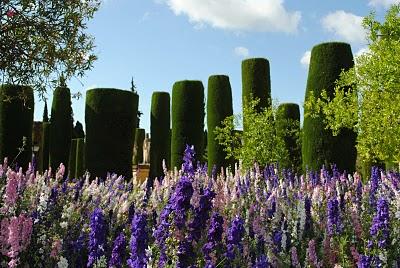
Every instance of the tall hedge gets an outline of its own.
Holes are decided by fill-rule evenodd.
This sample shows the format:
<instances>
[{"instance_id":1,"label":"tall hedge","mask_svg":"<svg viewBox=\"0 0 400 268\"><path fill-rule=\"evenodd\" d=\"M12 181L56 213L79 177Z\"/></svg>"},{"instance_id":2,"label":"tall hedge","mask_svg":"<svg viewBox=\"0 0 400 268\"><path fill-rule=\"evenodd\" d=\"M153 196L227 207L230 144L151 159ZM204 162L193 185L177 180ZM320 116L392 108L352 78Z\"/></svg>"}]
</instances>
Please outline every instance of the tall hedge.
<instances>
[{"instance_id":1,"label":"tall hedge","mask_svg":"<svg viewBox=\"0 0 400 268\"><path fill-rule=\"evenodd\" d=\"M2 85L0 87L0 160L2 164L4 157L7 157L10 165L15 158L15 164L26 169L32 157L32 134L33 124L34 102L34 97L32 88L26 86ZM19 155L19 148L24 148Z\"/></svg>"},{"instance_id":2,"label":"tall hedge","mask_svg":"<svg viewBox=\"0 0 400 268\"><path fill-rule=\"evenodd\" d=\"M84 138L79 138L77 139L76 152L76 165L74 178L79 178L83 176L85 171L85 142Z\"/></svg>"},{"instance_id":3,"label":"tall hedge","mask_svg":"<svg viewBox=\"0 0 400 268\"><path fill-rule=\"evenodd\" d=\"M223 149L223 148L218 142L215 137L216 136L214 132L216 127L220 127L223 120L233 114L232 99L232 92L229 77L225 75L214 75L209 77L208 83L207 104L207 141L208 171L210 174L215 164L218 172L222 167L226 167L230 162L226 159L226 154Z\"/></svg>"},{"instance_id":4,"label":"tall hedge","mask_svg":"<svg viewBox=\"0 0 400 268\"><path fill-rule=\"evenodd\" d=\"M186 147L186 144L194 146L196 153L196 160L201 160L203 152L204 122L204 88L201 81L186 80L177 82L173 85L172 96L172 124L171 157L171 168L175 167L180 168L183 161L183 154Z\"/></svg>"},{"instance_id":5,"label":"tall hedge","mask_svg":"<svg viewBox=\"0 0 400 268\"><path fill-rule=\"evenodd\" d=\"M242 103L245 103L245 100L249 100L251 98L258 98L260 101L256 109L260 111L270 105L271 101L271 89L270 72L270 68L269 61L264 58L250 58L242 61L241 70L242 68Z\"/></svg>"},{"instance_id":6,"label":"tall hedge","mask_svg":"<svg viewBox=\"0 0 400 268\"><path fill-rule=\"evenodd\" d=\"M136 128L135 132L135 136L134 147L136 147L136 152L134 152L133 160L133 164L136 165L137 165L143 162L143 144L145 137L145 129L140 128Z\"/></svg>"},{"instance_id":7,"label":"tall hedge","mask_svg":"<svg viewBox=\"0 0 400 268\"><path fill-rule=\"evenodd\" d=\"M276 118L276 124L277 134L283 138L285 145L286 150L288 151L288 158L287 162L280 163L281 167L285 168L289 168L297 172L299 172L301 168L301 154L300 131L300 112L299 105L294 103L281 103L278 107Z\"/></svg>"},{"instance_id":8,"label":"tall hedge","mask_svg":"<svg viewBox=\"0 0 400 268\"><path fill-rule=\"evenodd\" d=\"M351 129L343 129L338 136L334 137L330 130L325 129L324 119L321 114L318 118L305 117L303 127L302 150L303 169L307 167L314 170L319 170L323 164L329 167L334 163L341 170L354 171L356 159L356 150L355 145L356 139L356 135ZM346 70L354 66L353 57L350 45L346 43L336 42L322 43L312 48L305 98L306 101L313 93L315 97L319 97L324 88L329 96L333 96L335 82L339 77L342 70ZM306 109L305 113L309 112Z\"/></svg>"},{"instance_id":9,"label":"tall hedge","mask_svg":"<svg viewBox=\"0 0 400 268\"><path fill-rule=\"evenodd\" d=\"M68 167L68 177L71 178L75 178L76 170L76 166L77 154L76 156L77 148L77 139L73 139L71 140L70 153Z\"/></svg>"},{"instance_id":10,"label":"tall hedge","mask_svg":"<svg viewBox=\"0 0 400 268\"><path fill-rule=\"evenodd\" d=\"M151 179L158 177L163 176L162 161L165 160L168 168L170 167L171 147L171 132L170 127L171 123L170 108L170 96L168 92L153 92L152 96L151 105L150 128L151 145L150 148L150 173L149 175Z\"/></svg>"},{"instance_id":11,"label":"tall hedge","mask_svg":"<svg viewBox=\"0 0 400 268\"><path fill-rule=\"evenodd\" d=\"M136 125L136 117L138 106L139 96L131 91L108 88L95 88L87 91L86 96L85 114L86 132L86 167L93 177L100 177L104 178L108 172L114 173L125 176L126 179L132 178L132 169L133 147Z\"/></svg>"},{"instance_id":12,"label":"tall hedge","mask_svg":"<svg viewBox=\"0 0 400 268\"><path fill-rule=\"evenodd\" d=\"M61 86L55 89L53 96L51 111L50 126L50 145L49 150L50 158L50 165L53 171L57 169L61 163L63 163L67 172L69 159L73 125L73 119L71 103L71 96L69 88Z\"/></svg>"},{"instance_id":13,"label":"tall hedge","mask_svg":"<svg viewBox=\"0 0 400 268\"><path fill-rule=\"evenodd\" d=\"M41 154L42 162L41 160L42 165L41 170L42 171L48 170L49 166L49 157L50 137L50 122L43 122L42 129L42 141L41 143L42 147Z\"/></svg>"}]
</instances>

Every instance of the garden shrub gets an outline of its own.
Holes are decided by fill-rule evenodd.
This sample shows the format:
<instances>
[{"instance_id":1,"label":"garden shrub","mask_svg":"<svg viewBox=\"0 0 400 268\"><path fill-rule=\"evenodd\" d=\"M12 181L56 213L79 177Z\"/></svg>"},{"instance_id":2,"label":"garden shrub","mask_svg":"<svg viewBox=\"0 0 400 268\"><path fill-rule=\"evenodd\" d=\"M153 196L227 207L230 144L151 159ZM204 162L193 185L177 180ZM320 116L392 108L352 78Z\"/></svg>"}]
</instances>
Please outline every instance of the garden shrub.
<instances>
[{"instance_id":1,"label":"garden shrub","mask_svg":"<svg viewBox=\"0 0 400 268\"><path fill-rule=\"evenodd\" d=\"M132 177L132 169L133 147L136 125L139 96L130 91L108 88L95 88L87 91L86 96L85 116L86 130L86 147L85 154L86 168L93 177L101 177L105 178L107 172L110 172L123 175L127 179Z\"/></svg>"},{"instance_id":2,"label":"garden shrub","mask_svg":"<svg viewBox=\"0 0 400 268\"><path fill-rule=\"evenodd\" d=\"M171 149L171 168L175 167L180 168L182 161L182 156L187 144L194 145L196 152L197 152L196 159L200 161L203 154L204 121L204 88L201 81L186 80L177 82L173 85L172 96L172 126Z\"/></svg>"},{"instance_id":3,"label":"garden shrub","mask_svg":"<svg viewBox=\"0 0 400 268\"><path fill-rule=\"evenodd\" d=\"M167 92L153 92L151 103L150 133L151 140L150 153L150 170L149 177L152 179L162 176L163 172L162 161L165 160L166 166L170 168L171 146L171 132L170 127L171 123L170 106L170 94Z\"/></svg>"},{"instance_id":4,"label":"garden shrub","mask_svg":"<svg viewBox=\"0 0 400 268\"><path fill-rule=\"evenodd\" d=\"M53 97L51 110L50 127L50 138L49 157L50 165L53 171L57 171L56 170L62 162L68 171L68 165L70 153L70 149L72 136L73 122L73 117L71 103L71 96L69 88L64 86L60 86L55 89L53 93Z\"/></svg>"},{"instance_id":5,"label":"garden shrub","mask_svg":"<svg viewBox=\"0 0 400 268\"><path fill-rule=\"evenodd\" d=\"M207 104L207 147L208 169L209 174L215 166L218 173L222 167L227 167L229 164L229 160L225 158L228 156L216 138L215 127L222 127L222 122L228 117L233 115L232 98L232 92L229 77L225 75L214 75L209 77L208 83Z\"/></svg>"},{"instance_id":6,"label":"garden shrub","mask_svg":"<svg viewBox=\"0 0 400 268\"><path fill-rule=\"evenodd\" d=\"M77 139L73 139L71 140L70 153L68 167L68 177L71 178L75 178L76 171L76 167L77 153L76 155L77 149Z\"/></svg>"},{"instance_id":7,"label":"garden shrub","mask_svg":"<svg viewBox=\"0 0 400 268\"><path fill-rule=\"evenodd\" d=\"M74 178L80 178L84 175L85 169L85 142L84 138L79 138L77 139L76 152L76 165Z\"/></svg>"},{"instance_id":8,"label":"garden shrub","mask_svg":"<svg viewBox=\"0 0 400 268\"><path fill-rule=\"evenodd\" d=\"M143 162L143 144L145 137L145 129L140 128L136 128L135 133L135 139L134 146L136 149L135 153L134 151L133 161L133 165L137 165Z\"/></svg>"},{"instance_id":9,"label":"garden shrub","mask_svg":"<svg viewBox=\"0 0 400 268\"><path fill-rule=\"evenodd\" d=\"M350 129L343 129L338 136L333 136L332 131L327 129L322 113L317 117L305 117L303 125L302 148L302 155L303 169L307 168L313 170L317 170L323 165L330 167L331 164L336 164L337 168L341 170L354 171L356 159L356 149L355 145L356 139L356 135L354 131ZM318 98L324 89L330 98L334 94L335 82L339 77L341 72L354 66L353 57L350 45L346 43L336 42L318 44L312 48L305 98L305 102L312 96ZM309 112L306 105L305 114Z\"/></svg>"},{"instance_id":10,"label":"garden shrub","mask_svg":"<svg viewBox=\"0 0 400 268\"><path fill-rule=\"evenodd\" d=\"M28 169L28 164L32 158L32 131L33 127L34 99L32 88L27 86L5 85L0 85L0 157L1 163L6 156L10 164L17 164L25 169Z\"/></svg>"}]
</instances>

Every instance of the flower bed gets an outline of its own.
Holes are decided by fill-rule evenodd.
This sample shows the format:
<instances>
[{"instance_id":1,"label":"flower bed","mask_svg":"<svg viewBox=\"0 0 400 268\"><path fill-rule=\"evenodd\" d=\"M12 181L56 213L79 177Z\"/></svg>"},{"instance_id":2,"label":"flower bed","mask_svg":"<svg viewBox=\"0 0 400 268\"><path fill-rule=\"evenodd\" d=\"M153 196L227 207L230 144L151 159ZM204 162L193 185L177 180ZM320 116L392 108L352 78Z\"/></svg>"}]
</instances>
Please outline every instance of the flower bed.
<instances>
[{"instance_id":1,"label":"flower bed","mask_svg":"<svg viewBox=\"0 0 400 268\"><path fill-rule=\"evenodd\" d=\"M32 173L31 169L24 173L8 169L6 164L0 167L0 184L3 195L0 214L1 225L0 238L1 267L111 267L335 267L396 267L400 266L400 176L396 173L387 173L374 169L370 181L364 184L358 174L348 175L324 170L299 177L285 171L278 171L272 167L261 169L256 167L248 173L237 169L236 173L209 177L206 168L201 166L194 167L192 161L194 153L188 146L185 153L183 169L178 172L167 172L162 182L156 181L152 190L147 190L145 184L127 183L123 178L112 175L103 181L95 180L91 182L86 178L62 182L63 166L52 176L51 170L42 175Z\"/></svg>"}]
</instances>

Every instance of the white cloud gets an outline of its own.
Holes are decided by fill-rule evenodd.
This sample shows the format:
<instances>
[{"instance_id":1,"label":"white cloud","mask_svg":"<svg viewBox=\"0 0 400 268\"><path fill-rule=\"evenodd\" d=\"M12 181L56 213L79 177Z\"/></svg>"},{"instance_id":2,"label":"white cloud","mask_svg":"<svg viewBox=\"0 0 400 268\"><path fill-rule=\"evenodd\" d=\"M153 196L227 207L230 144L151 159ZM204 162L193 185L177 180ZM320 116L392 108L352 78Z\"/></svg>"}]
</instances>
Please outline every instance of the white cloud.
<instances>
[{"instance_id":1,"label":"white cloud","mask_svg":"<svg viewBox=\"0 0 400 268\"><path fill-rule=\"evenodd\" d=\"M236 31L274 32L282 32L289 33L296 32L301 18L301 13L298 11L287 11L284 5L284 0L165 0L166 4L171 8L176 15L184 14L188 16L190 21L195 24L201 23L211 25L212 27Z\"/></svg>"},{"instance_id":2,"label":"white cloud","mask_svg":"<svg viewBox=\"0 0 400 268\"><path fill-rule=\"evenodd\" d=\"M355 54L355 56L356 58L362 55L363 54L370 52L369 48L367 47L363 47L359 49Z\"/></svg>"},{"instance_id":3,"label":"white cloud","mask_svg":"<svg viewBox=\"0 0 400 268\"><path fill-rule=\"evenodd\" d=\"M237 56L242 57L244 58L249 56L249 50L245 47L238 46L240 47L236 47L234 50L234 52Z\"/></svg>"},{"instance_id":4,"label":"white cloud","mask_svg":"<svg viewBox=\"0 0 400 268\"><path fill-rule=\"evenodd\" d=\"M342 10L339 10L334 12L330 13L322 19L322 24L325 29L348 42L361 43L365 42L366 32L362 25L363 17L355 15L351 13L348 13Z\"/></svg>"},{"instance_id":5,"label":"white cloud","mask_svg":"<svg viewBox=\"0 0 400 268\"><path fill-rule=\"evenodd\" d=\"M311 55L311 51L307 50L309 51L304 52L304 53L301 59L300 58L300 62L304 67L308 67L310 62Z\"/></svg>"},{"instance_id":6,"label":"white cloud","mask_svg":"<svg viewBox=\"0 0 400 268\"><path fill-rule=\"evenodd\" d=\"M400 2L400 0L370 0L369 3L369 5L375 7L382 6L386 8L388 8L392 5L395 4L399 4Z\"/></svg>"}]
</instances>

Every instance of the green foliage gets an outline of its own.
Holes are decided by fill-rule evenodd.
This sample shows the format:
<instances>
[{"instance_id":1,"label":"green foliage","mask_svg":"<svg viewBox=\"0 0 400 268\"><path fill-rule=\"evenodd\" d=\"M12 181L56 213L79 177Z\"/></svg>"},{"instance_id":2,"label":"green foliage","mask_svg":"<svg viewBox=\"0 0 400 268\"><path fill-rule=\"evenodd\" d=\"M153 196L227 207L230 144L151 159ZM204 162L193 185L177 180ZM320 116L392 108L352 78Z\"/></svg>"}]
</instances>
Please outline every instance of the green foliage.
<instances>
[{"instance_id":1,"label":"green foliage","mask_svg":"<svg viewBox=\"0 0 400 268\"><path fill-rule=\"evenodd\" d=\"M229 159L226 159L226 154L222 146L218 142L214 131L216 127L221 127L224 120L228 117L233 115L232 98L232 92L229 77L224 75L215 75L209 77L208 83L207 104L207 149L208 167L208 171L210 174L215 164L218 174L222 166L226 168L229 164Z\"/></svg>"},{"instance_id":2,"label":"green foliage","mask_svg":"<svg viewBox=\"0 0 400 268\"><path fill-rule=\"evenodd\" d=\"M68 177L71 178L75 178L76 171L76 167L77 153L76 155L77 149L77 139L73 139L71 140L70 153L68 167Z\"/></svg>"},{"instance_id":3,"label":"green foliage","mask_svg":"<svg viewBox=\"0 0 400 268\"><path fill-rule=\"evenodd\" d=\"M143 144L145 137L145 129L137 128L136 127L135 135L134 150L133 161L133 165L135 165L139 164L143 162Z\"/></svg>"},{"instance_id":4,"label":"green foliage","mask_svg":"<svg viewBox=\"0 0 400 268\"><path fill-rule=\"evenodd\" d=\"M240 115L230 116L225 119L221 127L216 127L215 132L216 138L226 153L228 158L232 157L237 161L241 160L244 168L251 168L256 161L262 166L270 163L287 162L289 157L288 152L285 147L285 143L281 135L277 135L274 119L276 114L277 108L272 106L265 108L259 113L257 109L260 100L256 99L245 103L243 107L243 122ZM234 130L242 124L246 124L247 128L242 132Z\"/></svg>"},{"instance_id":5,"label":"green foliage","mask_svg":"<svg viewBox=\"0 0 400 268\"><path fill-rule=\"evenodd\" d=\"M168 92L153 92L151 103L150 134L151 138L150 155L150 172L149 177L152 179L162 176L164 174L162 166L162 162L164 159L168 168L170 167L171 147L171 133L170 126L171 122L170 107L170 96Z\"/></svg>"},{"instance_id":6,"label":"green foliage","mask_svg":"<svg viewBox=\"0 0 400 268\"><path fill-rule=\"evenodd\" d=\"M83 138L79 138L77 139L76 152L76 166L74 178L80 178L84 175L85 169L85 141Z\"/></svg>"},{"instance_id":7,"label":"green foliage","mask_svg":"<svg viewBox=\"0 0 400 268\"><path fill-rule=\"evenodd\" d=\"M32 157L32 132L33 124L34 100L33 91L31 87L24 86L0 85L0 157L1 161L6 157L8 157L8 163L13 165L16 164L26 169Z\"/></svg>"},{"instance_id":8,"label":"green foliage","mask_svg":"<svg viewBox=\"0 0 400 268\"><path fill-rule=\"evenodd\" d=\"M367 31L369 44L368 51L356 58L356 66L342 73L337 83L334 96L324 93L315 95L306 105L313 108L309 114L313 116L318 113L324 114L326 126L336 134L342 132L344 128L352 128L358 133L357 142L357 149L360 156L365 163L376 161L396 162L400 163L400 81L400 5L393 5L388 11L383 22L377 21L373 13L364 18L363 25ZM346 94L342 88L351 88Z\"/></svg>"},{"instance_id":9,"label":"green foliage","mask_svg":"<svg viewBox=\"0 0 400 268\"><path fill-rule=\"evenodd\" d=\"M60 164L63 163L65 166L67 172L68 170L68 164L69 160L72 135L73 123L73 119L71 103L71 96L69 88L65 87L57 87L53 93L53 97L50 122L51 122L50 129L50 145L49 149L50 159L50 165L53 171L56 171Z\"/></svg>"},{"instance_id":10,"label":"green foliage","mask_svg":"<svg viewBox=\"0 0 400 268\"><path fill-rule=\"evenodd\" d=\"M41 143L42 147L41 154L42 162L41 160L42 165L41 170L42 171L48 170L49 166L49 160L50 140L50 127L51 127L49 122L43 122L42 127L42 139Z\"/></svg>"},{"instance_id":11,"label":"green foliage","mask_svg":"<svg viewBox=\"0 0 400 268\"><path fill-rule=\"evenodd\" d=\"M253 58L242 61L242 103L251 98L259 99L259 102L256 108L257 111L260 112L271 104L271 93L270 70L269 61L264 58Z\"/></svg>"},{"instance_id":12,"label":"green foliage","mask_svg":"<svg viewBox=\"0 0 400 268\"><path fill-rule=\"evenodd\" d=\"M86 96L85 116L86 130L86 167L93 177L100 177L104 178L108 172L110 172L125 176L126 179L132 178L133 145L136 126L136 118L139 96L130 91L106 88L95 88L87 91Z\"/></svg>"},{"instance_id":13,"label":"green foliage","mask_svg":"<svg viewBox=\"0 0 400 268\"><path fill-rule=\"evenodd\" d=\"M196 160L201 160L203 153L204 117L204 88L201 81L192 81L186 80L177 82L174 84L172 92L172 127L171 150L171 167L175 167L180 168L182 163L182 157L187 144L194 145L196 153Z\"/></svg>"},{"instance_id":14,"label":"green foliage","mask_svg":"<svg viewBox=\"0 0 400 268\"><path fill-rule=\"evenodd\" d=\"M0 36L1 55L0 60L0 78L5 83L22 85L27 84L31 85L42 94L46 91L46 87L52 82L57 82L62 73L67 80L74 76L82 77L86 70L90 70L97 57L91 53L94 48L94 38L85 32L87 28L87 21L92 18L94 13L98 10L101 0L44 0L40 1L34 0L8 0L1 1L0 16L1 21Z\"/></svg>"},{"instance_id":15,"label":"green foliage","mask_svg":"<svg viewBox=\"0 0 400 268\"><path fill-rule=\"evenodd\" d=\"M290 168L296 172L300 173L301 169L301 153L300 130L300 112L299 105L294 103L284 103L279 105L276 114L276 125L277 135L281 137L284 141L286 149L288 153L288 157L287 161L281 161L280 166L284 168Z\"/></svg>"},{"instance_id":16,"label":"green foliage","mask_svg":"<svg viewBox=\"0 0 400 268\"><path fill-rule=\"evenodd\" d=\"M346 170L350 172L354 171L355 167L356 155L355 143L356 135L351 128L345 129L335 137L331 130L327 129L325 121L325 114L318 112L312 117L306 116L304 120L302 136L302 155L303 169L319 170L323 164L328 167L332 164L336 164L339 170ZM333 97L335 90L335 82L339 77L342 70L347 70L354 66L353 59L350 45L346 43L334 42L320 44L312 48L305 100L305 114L310 113L310 105L307 105L308 101L319 96L324 92L328 98ZM347 92L347 88L343 88L343 92Z\"/></svg>"}]
</instances>

